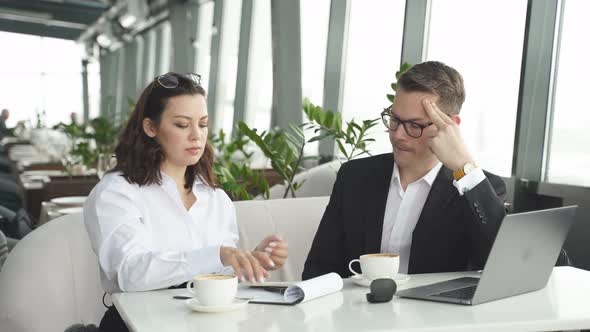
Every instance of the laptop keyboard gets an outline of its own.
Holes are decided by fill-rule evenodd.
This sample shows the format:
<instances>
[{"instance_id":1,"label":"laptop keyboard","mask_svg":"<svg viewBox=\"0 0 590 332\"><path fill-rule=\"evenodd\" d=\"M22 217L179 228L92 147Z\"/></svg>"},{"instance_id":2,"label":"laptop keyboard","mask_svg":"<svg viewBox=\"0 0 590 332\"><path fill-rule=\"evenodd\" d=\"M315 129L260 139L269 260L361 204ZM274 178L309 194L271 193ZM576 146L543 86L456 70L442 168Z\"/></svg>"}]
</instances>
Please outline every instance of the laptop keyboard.
<instances>
[{"instance_id":1,"label":"laptop keyboard","mask_svg":"<svg viewBox=\"0 0 590 332\"><path fill-rule=\"evenodd\" d=\"M465 300L472 299L474 294L477 287L477 285L467 287L443 292L437 294L433 294L433 296L452 298L459 299L463 299Z\"/></svg>"}]
</instances>

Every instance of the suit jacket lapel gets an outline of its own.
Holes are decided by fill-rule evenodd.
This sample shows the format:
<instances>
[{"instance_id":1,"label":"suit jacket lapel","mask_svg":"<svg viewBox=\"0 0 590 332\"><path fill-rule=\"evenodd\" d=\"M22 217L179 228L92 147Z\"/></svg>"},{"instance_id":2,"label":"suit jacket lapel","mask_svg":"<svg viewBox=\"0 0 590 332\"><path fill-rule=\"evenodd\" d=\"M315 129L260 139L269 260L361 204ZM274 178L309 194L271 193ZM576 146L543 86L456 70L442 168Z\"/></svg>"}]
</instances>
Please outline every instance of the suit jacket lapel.
<instances>
[{"instance_id":1,"label":"suit jacket lapel","mask_svg":"<svg viewBox=\"0 0 590 332\"><path fill-rule=\"evenodd\" d=\"M368 194L368 204L367 219L365 223L365 253L376 253L380 252L384 215L393 169L393 162L394 164L393 154L385 155L377 161L373 174L370 176L369 193L360 193L363 194Z\"/></svg>"},{"instance_id":2,"label":"suit jacket lapel","mask_svg":"<svg viewBox=\"0 0 590 332\"><path fill-rule=\"evenodd\" d=\"M456 188L452 184L453 180L451 171L444 166L442 166L432 186L421 213L417 226L424 222L434 218L444 210L454 197L458 195Z\"/></svg>"},{"instance_id":3,"label":"suit jacket lapel","mask_svg":"<svg viewBox=\"0 0 590 332\"><path fill-rule=\"evenodd\" d=\"M427 249L422 246L428 242L428 236L432 236L432 224L437 222L453 199L458 196L458 192L452 184L453 180L451 171L444 166L442 166L432 186L412 235L412 242L408 270L412 272L415 261L412 257L418 251Z\"/></svg>"}]
</instances>

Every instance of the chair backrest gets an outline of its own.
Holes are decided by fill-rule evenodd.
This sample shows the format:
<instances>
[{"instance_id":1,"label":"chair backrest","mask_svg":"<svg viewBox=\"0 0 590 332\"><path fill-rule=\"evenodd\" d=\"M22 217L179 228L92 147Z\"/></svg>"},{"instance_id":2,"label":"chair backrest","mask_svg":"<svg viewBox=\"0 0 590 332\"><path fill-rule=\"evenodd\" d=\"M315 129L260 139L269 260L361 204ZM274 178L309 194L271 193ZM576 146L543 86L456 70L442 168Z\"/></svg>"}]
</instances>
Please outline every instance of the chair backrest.
<instances>
[{"instance_id":1,"label":"chair backrest","mask_svg":"<svg viewBox=\"0 0 590 332\"><path fill-rule=\"evenodd\" d=\"M331 194L337 175L338 170L341 166L341 160L335 160L309 169L295 175L293 181L299 183L304 183L296 192L297 198L310 197L319 197L328 196ZM278 184L271 187L269 191L270 197L272 199L282 198L285 192L286 186L282 184ZM288 193L288 197L292 197L292 193Z\"/></svg>"},{"instance_id":2,"label":"chair backrest","mask_svg":"<svg viewBox=\"0 0 590 332\"><path fill-rule=\"evenodd\" d=\"M2 331L63 331L74 323L97 324L103 316L106 309L102 303L103 290L101 286L97 259L91 248L89 239L84 226L82 213L63 216L43 225L23 238L9 254L0 274L0 324Z\"/></svg>"},{"instance_id":3,"label":"chair backrest","mask_svg":"<svg viewBox=\"0 0 590 332\"><path fill-rule=\"evenodd\" d=\"M304 264L320 221L328 203L329 197L312 197L308 198L241 201L235 203L240 236L240 247L253 249L264 237L273 234L280 234L289 243L289 258L283 268L271 274L270 280L279 281L290 281L301 280Z\"/></svg>"},{"instance_id":4,"label":"chair backrest","mask_svg":"<svg viewBox=\"0 0 590 332\"><path fill-rule=\"evenodd\" d=\"M98 325L106 309L102 303L103 290L101 286L97 258L92 249L84 224L82 214L70 214L53 220L44 224L23 238L9 254L0 274L0 330L13 332L26 331L63 331L71 325L78 323ZM240 247L253 249L264 237L275 233L282 235L289 244L289 259L282 269L273 273L271 280L300 280L305 260L320 220L328 202L328 197L306 198L235 202L240 235Z\"/></svg>"}]
</instances>

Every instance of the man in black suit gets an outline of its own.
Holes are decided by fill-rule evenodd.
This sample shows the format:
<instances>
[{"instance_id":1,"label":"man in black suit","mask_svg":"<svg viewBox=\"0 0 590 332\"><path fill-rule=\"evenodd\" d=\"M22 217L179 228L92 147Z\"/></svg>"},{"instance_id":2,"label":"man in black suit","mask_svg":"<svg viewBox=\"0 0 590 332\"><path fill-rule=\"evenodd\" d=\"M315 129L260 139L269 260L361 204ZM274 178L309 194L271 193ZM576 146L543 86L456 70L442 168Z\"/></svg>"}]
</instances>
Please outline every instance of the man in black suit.
<instances>
[{"instance_id":1,"label":"man in black suit","mask_svg":"<svg viewBox=\"0 0 590 332\"><path fill-rule=\"evenodd\" d=\"M340 169L327 207L316 234L304 268L303 280L330 272L337 272L343 277L351 276L347 263L363 254L385 252L400 254L400 273L426 273L482 269L505 213L503 203L506 190L502 179L483 170L476 163L463 142L458 126L460 122L459 112L465 98L463 79L457 71L439 62L431 61L415 65L399 78L397 92L393 105L382 113L383 121L388 130L394 152L346 162Z\"/></svg>"}]
</instances>

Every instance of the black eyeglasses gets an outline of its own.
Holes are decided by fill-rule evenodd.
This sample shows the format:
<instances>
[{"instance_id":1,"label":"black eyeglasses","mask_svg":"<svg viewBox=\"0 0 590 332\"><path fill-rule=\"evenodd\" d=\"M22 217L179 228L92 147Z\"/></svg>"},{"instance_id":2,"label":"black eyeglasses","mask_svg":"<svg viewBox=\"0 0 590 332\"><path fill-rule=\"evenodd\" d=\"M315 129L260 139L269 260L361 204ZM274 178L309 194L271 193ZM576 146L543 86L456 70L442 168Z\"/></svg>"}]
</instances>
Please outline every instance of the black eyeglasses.
<instances>
[{"instance_id":1,"label":"black eyeglasses","mask_svg":"<svg viewBox=\"0 0 590 332\"><path fill-rule=\"evenodd\" d=\"M179 77L185 78L193 82L194 85L201 85L201 75L194 73L179 74L171 73L166 73L155 78L154 81L158 81L159 85L165 88L169 88L169 89L178 87L179 83Z\"/></svg>"},{"instance_id":2,"label":"black eyeglasses","mask_svg":"<svg viewBox=\"0 0 590 332\"><path fill-rule=\"evenodd\" d=\"M406 132L410 137L417 138L421 137L424 129L433 124L429 123L425 125L420 124L416 122L407 120L402 120L398 117L392 114L391 109L387 108L381 113L381 117L384 124L389 130L394 131L398 129L400 124L402 124Z\"/></svg>"}]
</instances>

